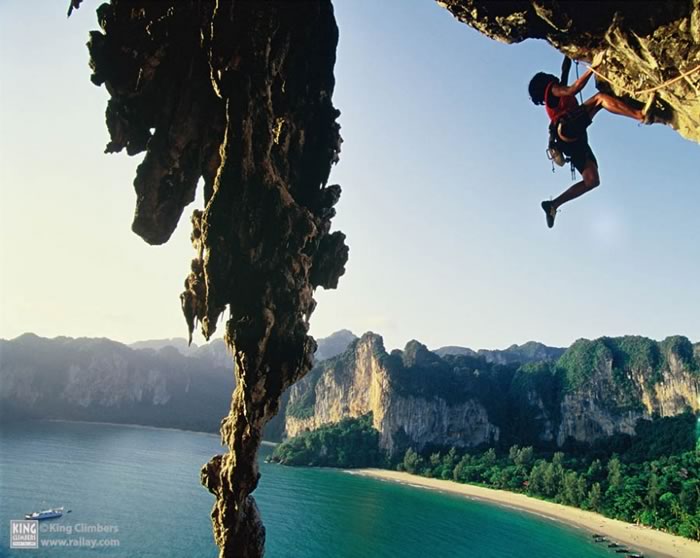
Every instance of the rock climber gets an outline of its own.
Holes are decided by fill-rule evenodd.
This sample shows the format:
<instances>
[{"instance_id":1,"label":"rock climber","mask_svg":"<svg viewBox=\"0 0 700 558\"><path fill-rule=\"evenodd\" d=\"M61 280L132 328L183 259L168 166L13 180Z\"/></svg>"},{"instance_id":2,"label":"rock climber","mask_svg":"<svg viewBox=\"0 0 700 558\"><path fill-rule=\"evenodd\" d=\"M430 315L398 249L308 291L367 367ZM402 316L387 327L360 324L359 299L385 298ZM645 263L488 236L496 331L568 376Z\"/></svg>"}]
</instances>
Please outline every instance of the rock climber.
<instances>
[{"instance_id":1,"label":"rock climber","mask_svg":"<svg viewBox=\"0 0 700 558\"><path fill-rule=\"evenodd\" d=\"M553 227L556 214L559 207L597 187L600 183L597 161L588 142L587 129L595 115L602 109L649 124L654 120L652 113L652 100L642 109L636 109L617 97L603 93L597 93L579 105L575 96L584 88L593 73L590 67L572 84L567 85L569 71L571 66L571 60L566 56L562 65L561 80L553 75L541 72L536 74L531 80L528 87L531 100L536 105L544 105L546 112L550 119L550 145L568 157L583 179L574 184L553 200L541 202L541 206L545 213L548 228ZM591 67L600 63L602 56L597 56Z\"/></svg>"}]
</instances>

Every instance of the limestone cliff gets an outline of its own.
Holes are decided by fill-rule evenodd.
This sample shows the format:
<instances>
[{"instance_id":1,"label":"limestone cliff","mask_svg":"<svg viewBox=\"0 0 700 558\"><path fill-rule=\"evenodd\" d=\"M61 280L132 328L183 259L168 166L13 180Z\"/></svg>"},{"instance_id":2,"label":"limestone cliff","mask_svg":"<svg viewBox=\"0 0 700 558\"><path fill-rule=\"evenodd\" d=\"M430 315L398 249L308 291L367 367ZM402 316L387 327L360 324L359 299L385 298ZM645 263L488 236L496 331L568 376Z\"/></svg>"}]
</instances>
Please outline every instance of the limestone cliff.
<instances>
[{"instance_id":1,"label":"limestone cliff","mask_svg":"<svg viewBox=\"0 0 700 558\"><path fill-rule=\"evenodd\" d=\"M514 43L530 38L542 39L572 58L590 62L597 53L604 52L603 64L596 69L609 80L599 82L599 88L643 102L647 100L647 94L638 92L660 87L657 93L658 104L679 134L691 140L700 143L700 70L667 86L667 82L700 66L700 0L664 2L649 0L631 2L609 1L581 2L566 2L555 0L501 1L487 0L436 0L458 19L490 37L503 42ZM533 67L533 74L540 69Z\"/></svg>"},{"instance_id":2,"label":"limestone cliff","mask_svg":"<svg viewBox=\"0 0 700 558\"><path fill-rule=\"evenodd\" d=\"M569 437L579 441L588 441L620 432L634 435L636 422L641 418L674 416L688 410L696 413L700 408L700 366L689 341L682 337L670 337L660 344L641 337L625 337L616 339L604 338L595 341L581 340L574 344L559 363L567 371L569 388L565 392L561 405L561 421L556 438L561 445Z\"/></svg>"},{"instance_id":3,"label":"limestone cliff","mask_svg":"<svg viewBox=\"0 0 700 558\"><path fill-rule=\"evenodd\" d=\"M219 429L221 416L229 407L234 381L231 363L219 366L205 355L184 356L173 347L164 347L157 351L152 349L135 349L108 339L75 339L64 337L48 339L26 334L10 341L0 340L0 421L35 419L56 419L122 423L215 432Z\"/></svg>"},{"instance_id":4,"label":"limestone cliff","mask_svg":"<svg viewBox=\"0 0 700 558\"><path fill-rule=\"evenodd\" d=\"M569 440L590 443L599 438L619 433L634 434L638 419L678 415L684 411L700 411L700 364L689 341L682 337L672 337L660 343L641 337L606 338L578 341L555 363L548 360L534 363L501 365L473 355L436 355L417 342L410 342L403 351L386 352L380 336L368 332L341 355L316 367L311 374L291 389L286 418L286 433L289 437L347 417L357 417L372 412L375 427L380 433L380 446L390 452L400 451L407 446L473 446L485 443L554 443L561 445Z\"/></svg>"},{"instance_id":5,"label":"limestone cliff","mask_svg":"<svg viewBox=\"0 0 700 558\"><path fill-rule=\"evenodd\" d=\"M344 354L323 365L291 389L286 422L286 434L291 436L327 423L336 422L345 416L357 417L372 411L375 428L380 431L380 446L392 452L407 441L421 447L426 444L443 442L455 445L476 445L498 439L499 429L489 423L487 410L474 398L456 401L436 393L429 394L431 378L417 379L425 391L410 392L402 389L402 374L423 374L421 367L434 358L440 366L443 361L431 353L422 345L412 342L401 355L386 353L381 337L368 332ZM307 409L294 416L298 402L304 399L313 388L313 412Z\"/></svg>"}]
</instances>

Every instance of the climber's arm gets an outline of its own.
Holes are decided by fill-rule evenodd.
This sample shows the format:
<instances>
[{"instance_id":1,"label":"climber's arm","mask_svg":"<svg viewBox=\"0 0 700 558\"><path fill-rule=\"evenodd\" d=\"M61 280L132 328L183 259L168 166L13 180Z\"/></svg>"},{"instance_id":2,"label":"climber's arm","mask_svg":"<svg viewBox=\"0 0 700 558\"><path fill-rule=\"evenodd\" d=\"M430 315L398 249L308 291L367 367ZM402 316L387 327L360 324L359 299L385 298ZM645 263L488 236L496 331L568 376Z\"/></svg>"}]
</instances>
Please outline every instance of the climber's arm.
<instances>
[{"instance_id":1,"label":"climber's arm","mask_svg":"<svg viewBox=\"0 0 700 558\"><path fill-rule=\"evenodd\" d=\"M568 56L565 56L562 65L561 72L560 85L566 86L568 82L569 74L572 62Z\"/></svg>"},{"instance_id":2,"label":"climber's arm","mask_svg":"<svg viewBox=\"0 0 700 558\"><path fill-rule=\"evenodd\" d=\"M553 85L551 89L552 94L559 97L576 95L580 91L583 89L589 80L593 73L591 69L589 68L572 85L568 86L557 84Z\"/></svg>"}]
</instances>

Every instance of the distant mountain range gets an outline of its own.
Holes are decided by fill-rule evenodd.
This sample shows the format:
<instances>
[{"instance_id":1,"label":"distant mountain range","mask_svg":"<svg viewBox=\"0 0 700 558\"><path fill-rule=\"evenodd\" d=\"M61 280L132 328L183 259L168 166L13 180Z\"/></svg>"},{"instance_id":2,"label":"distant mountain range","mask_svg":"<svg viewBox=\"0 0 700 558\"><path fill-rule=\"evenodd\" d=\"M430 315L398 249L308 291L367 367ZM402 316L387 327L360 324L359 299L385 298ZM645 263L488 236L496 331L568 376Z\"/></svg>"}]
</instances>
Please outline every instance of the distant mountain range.
<instances>
[{"instance_id":1,"label":"distant mountain range","mask_svg":"<svg viewBox=\"0 0 700 558\"><path fill-rule=\"evenodd\" d=\"M171 347L175 348L184 355L189 356L196 354L199 347L195 342L188 344L188 340L182 336L177 338L168 338L140 341L127 345L133 349L146 349L159 350L165 347ZM224 343L220 340L216 340L209 343L218 345Z\"/></svg>"},{"instance_id":2,"label":"distant mountain range","mask_svg":"<svg viewBox=\"0 0 700 558\"><path fill-rule=\"evenodd\" d=\"M351 331L343 329L336 332L327 337L323 338L317 339L317 350L315 355L316 361L320 361L332 358L344 352L352 342L358 339Z\"/></svg>"},{"instance_id":3,"label":"distant mountain range","mask_svg":"<svg viewBox=\"0 0 700 558\"><path fill-rule=\"evenodd\" d=\"M223 365L227 366L232 362L222 339L218 339L200 346L195 343L188 345L188 339L182 338L168 338L140 341L128 345L133 349L149 349L158 350L168 347L176 348L182 355L195 357L204 356ZM318 347L314 357L318 361L334 357L346 350L349 344L358 338L351 331L343 329L332 334L327 337L316 340Z\"/></svg>"},{"instance_id":4,"label":"distant mountain range","mask_svg":"<svg viewBox=\"0 0 700 558\"><path fill-rule=\"evenodd\" d=\"M232 361L225 358L224 345L221 341L191 350L188 357L169 344L157 348L135 348L107 339L57 337L53 339L42 338L32 334L26 334L10 341L0 340L0 420L33 418L115 422L216 432L223 415L227 412L234 383Z\"/></svg>"},{"instance_id":5,"label":"distant mountain range","mask_svg":"<svg viewBox=\"0 0 700 558\"><path fill-rule=\"evenodd\" d=\"M12 340L0 340L0 422L31 419L50 419L124 423L212 432L218 432L221 419L228 413L232 392L235 386L232 359L221 339L199 346L188 344L185 338L156 339L137 342L129 345L103 338L45 338L29 333ZM349 331L343 330L318 340L317 362L343 352L356 337ZM280 437L285 423L282 415L273 419L268 429L269 437Z\"/></svg>"},{"instance_id":6,"label":"distant mountain range","mask_svg":"<svg viewBox=\"0 0 700 558\"><path fill-rule=\"evenodd\" d=\"M679 336L659 343L638 336L577 342L567 350L532 342L499 350L474 350L463 347L443 347L432 352L415 340L402 351L385 352L381 338L369 332L359 339L347 329L318 340L317 366L284 396L280 413L267 427L266 438L277 439L330 422L372 411L386 446L406 438L417 444L474 444L496 437L519 434L507 424L512 422L531 437L561 442L569 436L583 441L614 432L632 432L637 418L655 414L668 415L699 407L700 347ZM184 338L143 341L130 346L107 339L43 338L27 333L13 340L0 340L0 421L31 419L59 419L124 423L217 432L221 418L227 414L234 385L232 360L222 339L200 346L188 346ZM515 401L520 408L507 407Z\"/></svg>"},{"instance_id":7,"label":"distant mountain range","mask_svg":"<svg viewBox=\"0 0 700 558\"><path fill-rule=\"evenodd\" d=\"M469 348L457 346L446 346L432 351L441 357L449 355L458 356L471 356L475 357L482 356L488 363L505 364L510 364L518 362L522 364L530 362L541 361L554 361L563 355L566 350L566 348L550 347L538 342L531 341L521 345L513 345L503 350L496 350L480 349L476 351Z\"/></svg>"}]
</instances>

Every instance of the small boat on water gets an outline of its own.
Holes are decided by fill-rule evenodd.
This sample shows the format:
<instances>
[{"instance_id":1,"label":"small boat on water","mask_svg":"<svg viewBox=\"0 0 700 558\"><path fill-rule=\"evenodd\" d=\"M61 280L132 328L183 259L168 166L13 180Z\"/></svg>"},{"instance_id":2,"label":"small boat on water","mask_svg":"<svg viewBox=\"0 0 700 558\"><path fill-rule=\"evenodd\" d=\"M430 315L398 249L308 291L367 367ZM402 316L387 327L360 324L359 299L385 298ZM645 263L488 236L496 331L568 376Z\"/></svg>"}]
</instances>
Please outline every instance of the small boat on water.
<instances>
[{"instance_id":1,"label":"small boat on water","mask_svg":"<svg viewBox=\"0 0 700 558\"><path fill-rule=\"evenodd\" d=\"M26 514L25 517L26 520L41 520L57 518L61 517L64 513L64 507L60 507L58 508L50 509L37 512L34 512L30 514Z\"/></svg>"},{"instance_id":2,"label":"small boat on water","mask_svg":"<svg viewBox=\"0 0 700 558\"><path fill-rule=\"evenodd\" d=\"M630 550L626 548L619 548L614 552L621 554L626 554L630 552Z\"/></svg>"},{"instance_id":3,"label":"small boat on water","mask_svg":"<svg viewBox=\"0 0 700 558\"><path fill-rule=\"evenodd\" d=\"M599 543L608 542L608 540L606 537L599 535L598 535L594 537L594 541L595 543Z\"/></svg>"},{"instance_id":4,"label":"small boat on water","mask_svg":"<svg viewBox=\"0 0 700 558\"><path fill-rule=\"evenodd\" d=\"M644 555L640 553L629 553L631 554L627 554L626 558L644 558Z\"/></svg>"}]
</instances>

